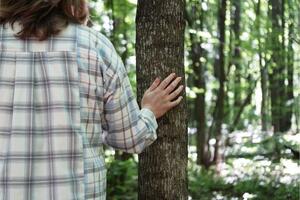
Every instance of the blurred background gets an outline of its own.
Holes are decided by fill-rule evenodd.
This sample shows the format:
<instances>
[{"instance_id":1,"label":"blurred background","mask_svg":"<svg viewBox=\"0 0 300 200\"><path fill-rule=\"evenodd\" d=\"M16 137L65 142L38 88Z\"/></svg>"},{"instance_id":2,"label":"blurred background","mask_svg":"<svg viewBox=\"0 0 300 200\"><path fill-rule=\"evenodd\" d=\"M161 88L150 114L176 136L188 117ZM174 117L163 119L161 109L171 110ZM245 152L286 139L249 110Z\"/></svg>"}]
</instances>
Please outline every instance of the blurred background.
<instances>
[{"instance_id":1,"label":"blurred background","mask_svg":"<svg viewBox=\"0 0 300 200\"><path fill-rule=\"evenodd\" d=\"M188 102L189 116L188 132L189 138L188 172L189 184L189 199L197 200L201 199L300 199L300 164L299 160L300 150L300 0L186 0L185 19L186 17L185 54L186 90ZM90 0L91 18L95 28L111 39L126 67L134 90L136 93L135 56L135 20L137 4L137 0ZM138 159L137 155L126 154L106 148L106 160L108 171L108 199L121 200L137 200L137 165Z\"/></svg>"}]
</instances>

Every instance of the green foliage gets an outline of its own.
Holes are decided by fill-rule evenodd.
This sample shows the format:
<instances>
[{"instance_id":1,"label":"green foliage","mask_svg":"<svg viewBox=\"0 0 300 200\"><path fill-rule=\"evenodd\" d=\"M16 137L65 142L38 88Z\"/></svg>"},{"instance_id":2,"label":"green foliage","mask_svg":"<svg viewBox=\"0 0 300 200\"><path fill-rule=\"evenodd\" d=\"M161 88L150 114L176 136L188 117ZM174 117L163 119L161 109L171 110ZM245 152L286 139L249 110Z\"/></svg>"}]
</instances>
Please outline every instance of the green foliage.
<instances>
[{"instance_id":1,"label":"green foliage","mask_svg":"<svg viewBox=\"0 0 300 200\"><path fill-rule=\"evenodd\" d=\"M136 75L135 71L129 71L128 76L131 83L132 88L135 95L137 95L137 90L136 79Z\"/></svg>"},{"instance_id":2,"label":"green foliage","mask_svg":"<svg viewBox=\"0 0 300 200\"><path fill-rule=\"evenodd\" d=\"M279 163L275 163L269 166L265 164L261 165L257 162L253 160L251 165L253 167L239 166L243 169L235 169L236 162L232 163L233 160L228 160L228 165L232 167L229 169L230 173L224 176L220 176L216 175L214 167L206 170L196 165L194 161L190 160L188 169L189 187L188 185L189 195L192 200L208 200L215 199L218 197L222 199L245 199L245 197L249 197L249 199L264 200L281 200L285 199L290 200L299 200L299 182L298 184L293 181L289 184L280 182L280 177L283 177L284 168L281 167ZM108 175L107 198L109 200L137 200L137 163L133 158L126 161L114 160L112 155L108 164ZM235 180L228 179L231 173L241 173L242 170L246 174ZM278 171L274 175L273 171ZM122 181L120 183L120 177L122 177ZM285 163L288 161L281 161Z\"/></svg>"},{"instance_id":3,"label":"green foliage","mask_svg":"<svg viewBox=\"0 0 300 200\"><path fill-rule=\"evenodd\" d=\"M107 166L108 170L107 175L107 199L110 200L133 200L137 199L137 164L131 159L125 161L115 160L113 159Z\"/></svg>"},{"instance_id":4,"label":"green foliage","mask_svg":"<svg viewBox=\"0 0 300 200\"><path fill-rule=\"evenodd\" d=\"M213 170L205 170L195 166L190 166L189 171L189 192L193 200L206 200L217 199L247 199L246 196L250 199L261 200L281 200L285 199L292 200L299 200L299 185L292 185L280 183L279 184L275 177L269 176L268 182L263 181L259 176L252 176L247 179L243 179L233 182L227 182L221 177L216 175Z\"/></svg>"},{"instance_id":5,"label":"green foliage","mask_svg":"<svg viewBox=\"0 0 300 200\"><path fill-rule=\"evenodd\" d=\"M213 171L209 169L209 171L198 168L195 166L191 168L190 167L188 172L189 182L189 187L188 187L190 195L191 196L193 200L208 200L212 199L214 195L212 191L225 191L230 190L231 186L226 184L221 178L215 176Z\"/></svg>"}]
</instances>

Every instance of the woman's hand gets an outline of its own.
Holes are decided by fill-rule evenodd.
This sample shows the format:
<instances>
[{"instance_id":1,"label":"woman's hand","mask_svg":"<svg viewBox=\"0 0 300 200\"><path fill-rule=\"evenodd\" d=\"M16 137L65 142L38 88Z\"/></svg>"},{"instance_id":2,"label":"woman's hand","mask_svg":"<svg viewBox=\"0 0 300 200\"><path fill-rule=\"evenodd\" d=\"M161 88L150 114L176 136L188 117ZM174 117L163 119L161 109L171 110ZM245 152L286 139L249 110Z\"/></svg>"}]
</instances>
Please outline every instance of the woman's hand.
<instances>
[{"instance_id":1,"label":"woman's hand","mask_svg":"<svg viewBox=\"0 0 300 200\"><path fill-rule=\"evenodd\" d=\"M179 104L183 98L184 97L180 96L176 99L175 99L181 92L184 88L184 87L185 86L181 85L175 90L174 90L182 79L183 78L179 77L176 78L176 74L172 73L166 78L161 82L157 77L156 79L152 84L145 92L141 102L141 107L150 109L154 114L156 118L158 118L162 116L171 109Z\"/></svg>"}]
</instances>

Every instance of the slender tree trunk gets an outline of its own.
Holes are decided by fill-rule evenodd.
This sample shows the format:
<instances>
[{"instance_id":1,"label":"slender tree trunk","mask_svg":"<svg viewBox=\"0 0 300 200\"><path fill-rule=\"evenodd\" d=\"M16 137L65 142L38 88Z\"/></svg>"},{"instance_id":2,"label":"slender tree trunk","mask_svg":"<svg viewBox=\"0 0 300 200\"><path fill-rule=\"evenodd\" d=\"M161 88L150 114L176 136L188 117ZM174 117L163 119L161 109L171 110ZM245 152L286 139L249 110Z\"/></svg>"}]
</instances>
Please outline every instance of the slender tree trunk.
<instances>
[{"instance_id":1,"label":"slender tree trunk","mask_svg":"<svg viewBox=\"0 0 300 200\"><path fill-rule=\"evenodd\" d=\"M271 48L272 52L271 57L271 66L270 81L271 101L272 123L274 130L275 134L286 131L286 128L283 123L285 115L285 111L286 107L284 104L285 90L285 83L284 85L285 76L284 51L282 48L282 41L279 39L282 38L282 27L279 22L282 22L282 0L269 0L271 11L272 28L271 37L271 43L272 41Z\"/></svg>"},{"instance_id":2,"label":"slender tree trunk","mask_svg":"<svg viewBox=\"0 0 300 200\"><path fill-rule=\"evenodd\" d=\"M241 60L241 53L240 48L241 44L240 37L240 31L241 11L241 0L232 0L233 6L233 27L232 25L234 36L234 49L233 60L232 64L236 65L235 66L234 88L234 116L236 116L238 111L242 104L241 93L242 93L241 86L241 76L242 70L240 62Z\"/></svg>"},{"instance_id":3,"label":"slender tree trunk","mask_svg":"<svg viewBox=\"0 0 300 200\"><path fill-rule=\"evenodd\" d=\"M265 65L263 65L262 45L261 36L261 30L260 32L261 26L261 0L258 0L257 6L256 9L257 22L257 26L258 36L257 34L258 42L258 47L259 61L261 80L261 90L262 94L261 109L261 117L262 131L267 131L268 127L267 116L268 112L267 111L268 105L267 107L268 88L267 84L268 80L268 76L267 69Z\"/></svg>"},{"instance_id":4,"label":"slender tree trunk","mask_svg":"<svg viewBox=\"0 0 300 200\"><path fill-rule=\"evenodd\" d=\"M214 155L214 159L213 161L217 164L219 164L222 160L222 156L220 153L221 142L222 136L222 124L224 120L224 112L225 90L225 57L224 53L225 41L225 31L226 11L227 1L225 0L219 0L218 22L219 36L219 40L218 57L216 60L216 69L218 70L216 74L218 75L219 87L217 100L216 105L215 125L216 141Z\"/></svg>"},{"instance_id":5,"label":"slender tree trunk","mask_svg":"<svg viewBox=\"0 0 300 200\"><path fill-rule=\"evenodd\" d=\"M139 0L137 10L137 41L136 45L137 57L137 66L138 100L140 102L144 92L155 78L159 75L162 79L174 71L179 76L184 77L184 35L185 25L184 16L185 0ZM139 156L139 174L138 178L139 182L138 195L139 200L188 200L187 181L187 146L188 142L187 133L187 124L186 101L184 100L181 104L158 120L159 127L157 132L158 138L151 146L146 149Z\"/></svg>"},{"instance_id":6,"label":"slender tree trunk","mask_svg":"<svg viewBox=\"0 0 300 200\"><path fill-rule=\"evenodd\" d=\"M284 107L282 108L282 112L281 112L283 116L281 120L281 127L282 131L286 131L290 129L292 124L292 107L290 102L294 101L293 100L293 96L288 96L292 94L291 93L289 89L289 85L288 85L283 89L285 89L285 93L282 97L282 104ZM285 19L286 7L286 0L282 0L281 9L281 18L282 24L281 22L282 40L282 48L281 50L282 52L283 66L286 72L285 75L285 80L289 80L289 76L290 68L288 64L288 44L286 41L285 33L286 23L287 23Z\"/></svg>"},{"instance_id":7,"label":"slender tree trunk","mask_svg":"<svg viewBox=\"0 0 300 200\"><path fill-rule=\"evenodd\" d=\"M197 157L197 161L196 161L198 165L202 165L208 168L210 163L210 157L207 142L208 138L208 134L206 130L206 114L205 110L206 106L205 99L206 90L205 73L205 68L201 60L201 57L204 57L204 50L201 46L203 41L202 37L196 37L195 33L190 33L190 37L191 45L190 55L192 62L192 66L194 73L193 78L193 82L194 86L201 90L196 92L195 107L193 111L195 113L195 117L197 121L197 132L196 139ZM194 29L198 31L203 31L204 17L204 12L201 6L198 6L198 1L197 5L192 5L191 15L188 15L186 10L186 16L188 23L190 29ZM199 19L201 24L195 24L195 21ZM200 0L200 4L202 4L204 0Z\"/></svg>"},{"instance_id":8,"label":"slender tree trunk","mask_svg":"<svg viewBox=\"0 0 300 200\"><path fill-rule=\"evenodd\" d=\"M289 13L289 18L290 20L288 28L288 39L289 37L288 44L287 63L287 78L288 82L287 91L287 118L289 126L290 128L291 124L291 120L293 112L294 98L294 92L293 94L294 88L294 84L293 80L294 72L294 51L293 47L294 29L294 25L295 17L294 12L295 12L293 8L292 1L290 0L288 1Z\"/></svg>"},{"instance_id":9,"label":"slender tree trunk","mask_svg":"<svg viewBox=\"0 0 300 200\"><path fill-rule=\"evenodd\" d=\"M241 118L241 116L244 110L247 105L251 104L251 100L253 95L254 94L257 83L257 80L253 80L252 76L250 74L247 79L248 82L251 83L252 83L248 91L248 93L246 97L242 102L241 106L239 107L237 112L234 118L233 122L230 127L229 130L231 132L235 130L235 128L238 124Z\"/></svg>"},{"instance_id":10,"label":"slender tree trunk","mask_svg":"<svg viewBox=\"0 0 300 200\"><path fill-rule=\"evenodd\" d=\"M197 92L196 95L196 101L195 106L196 116L198 121L197 126L197 164L202 165L208 168L210 158L207 144L208 140L208 137L206 129L206 114L205 107L206 109L205 96L206 92L205 71L204 66L202 62L201 61L201 57L203 56L203 52L204 52L201 46L202 40L201 38L200 41L197 46L199 46L193 48L195 52L196 48L199 50L199 56L195 56L199 58L197 59L193 59L193 65L194 71L196 74L195 81L194 79L195 86L201 89L201 92ZM203 16L200 17L201 23L201 30L203 30ZM203 11L202 14L200 15L203 15Z\"/></svg>"}]
</instances>

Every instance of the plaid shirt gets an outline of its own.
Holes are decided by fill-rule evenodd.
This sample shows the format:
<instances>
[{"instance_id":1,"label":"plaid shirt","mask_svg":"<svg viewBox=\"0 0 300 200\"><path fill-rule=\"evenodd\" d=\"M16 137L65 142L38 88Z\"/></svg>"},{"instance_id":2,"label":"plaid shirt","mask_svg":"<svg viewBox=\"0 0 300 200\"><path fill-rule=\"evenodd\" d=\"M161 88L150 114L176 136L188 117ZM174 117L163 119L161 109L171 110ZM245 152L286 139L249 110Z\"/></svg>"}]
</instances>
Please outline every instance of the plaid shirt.
<instances>
[{"instance_id":1,"label":"plaid shirt","mask_svg":"<svg viewBox=\"0 0 300 200\"><path fill-rule=\"evenodd\" d=\"M17 23L13 30L8 26L0 26L0 200L104 200L106 196L106 168L104 160L103 143L117 149L131 153L139 153L157 139L156 130L157 124L154 114L148 109L140 109L134 95L124 66L110 41L103 35L90 28L80 25L71 24L57 36L50 38L46 41L40 42L31 38L25 41L17 39L14 35L19 29Z\"/></svg>"}]
</instances>

